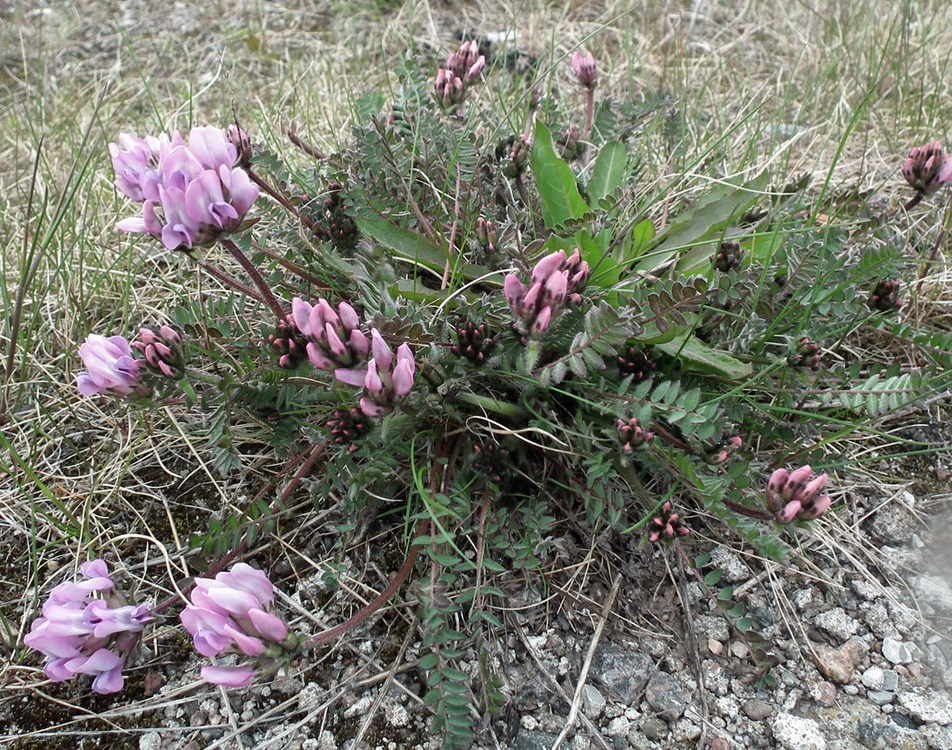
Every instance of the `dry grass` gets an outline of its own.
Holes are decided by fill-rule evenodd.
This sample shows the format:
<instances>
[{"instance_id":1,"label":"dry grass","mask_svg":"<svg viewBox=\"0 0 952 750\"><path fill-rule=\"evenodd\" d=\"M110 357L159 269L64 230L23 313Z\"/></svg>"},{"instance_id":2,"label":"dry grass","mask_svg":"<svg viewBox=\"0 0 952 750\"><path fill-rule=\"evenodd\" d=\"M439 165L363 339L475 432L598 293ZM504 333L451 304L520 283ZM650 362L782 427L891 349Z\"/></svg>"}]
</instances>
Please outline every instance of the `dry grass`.
<instances>
[{"instance_id":1,"label":"dry grass","mask_svg":"<svg viewBox=\"0 0 952 750\"><path fill-rule=\"evenodd\" d=\"M307 160L288 149L284 132L295 122L306 140L327 151L346 143L355 97L372 90L388 95L396 65L406 52L434 62L454 45L454 30L515 31L518 48L542 60L543 85L570 91L565 60L580 45L595 51L605 88L615 97L668 113L675 135L645 125L645 185L661 185L688 171L677 192L696 188L701 174L726 176L768 165L777 180L804 171L814 175L814 192L844 188L875 189L892 201L904 194L897 168L909 146L937 138L950 142L952 5L946 2L795 3L663 2L470 3L458 10L436 2L391 3L212 1L200 3L82 2L0 4L0 239L4 319L0 339L4 368L11 349L13 309L23 296L17 344L0 393L0 430L12 453L0 454L0 611L18 643L51 582L63 580L90 553L128 561L126 587L159 599L170 592L153 588L163 567L181 576L191 573L187 544L210 512L235 511L280 465L252 438L240 445L251 471L223 479L211 469L197 417L174 405L146 415L75 394L76 350L87 333L164 321L177 300L215 293L214 283L177 258L117 234L113 223L129 210L113 191L105 145L118 133L237 121L303 168ZM265 550L288 581L306 579L326 569L321 556L335 519L331 512L316 515ZM96 710L103 721L128 725L133 708L161 709L202 689L196 681L170 695L109 703L55 690L65 718ZM390 569L373 570L366 540L358 536L342 558L354 567L341 579L352 606L384 586ZM863 550L854 522L836 520L822 526L818 539L861 573L877 565ZM7 704L42 695L35 660L18 658L0 666ZM949 268L941 255L928 280L925 312L948 317ZM594 608L588 553L566 573L566 594ZM390 661L362 656L365 662L339 692L387 678ZM288 721L314 721L330 703L301 712L287 700L276 713ZM149 645L171 663L169 633L160 630ZM918 213L911 236L936 224L935 210ZM868 478L844 472L839 481L847 495ZM610 581L619 561L594 576ZM864 449L856 443L835 446L847 454ZM661 624L646 617L641 624L657 631ZM340 646L355 659L352 643ZM78 730L64 723L60 735ZM491 85L480 96L496 96Z\"/></svg>"}]
</instances>

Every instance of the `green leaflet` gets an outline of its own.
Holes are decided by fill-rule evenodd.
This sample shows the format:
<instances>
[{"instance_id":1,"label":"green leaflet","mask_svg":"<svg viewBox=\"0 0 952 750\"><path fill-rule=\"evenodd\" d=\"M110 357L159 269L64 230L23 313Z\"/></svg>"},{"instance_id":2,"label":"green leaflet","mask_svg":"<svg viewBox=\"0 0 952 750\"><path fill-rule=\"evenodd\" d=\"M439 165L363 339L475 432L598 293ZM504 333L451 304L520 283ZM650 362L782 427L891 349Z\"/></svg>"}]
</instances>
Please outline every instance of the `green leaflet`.
<instances>
[{"instance_id":1,"label":"green leaflet","mask_svg":"<svg viewBox=\"0 0 952 750\"><path fill-rule=\"evenodd\" d=\"M637 271L652 272L696 245L719 237L730 223L737 220L761 195L767 186L767 174L763 173L746 184L739 186L727 182L719 184L698 200L694 207L684 212L675 219L659 244L636 265ZM715 249L712 244L691 254L691 266L703 258L709 258Z\"/></svg>"},{"instance_id":2,"label":"green leaflet","mask_svg":"<svg viewBox=\"0 0 952 750\"><path fill-rule=\"evenodd\" d=\"M550 229L554 229L573 219L580 219L591 210L579 192L575 176L566 162L559 157L554 148L550 131L541 121L537 120L530 158L530 163L539 193L544 224Z\"/></svg>"},{"instance_id":3,"label":"green leaflet","mask_svg":"<svg viewBox=\"0 0 952 750\"><path fill-rule=\"evenodd\" d=\"M588 199L592 205L599 205L601 201L615 193L623 182L628 170L628 157L625 147L619 141L609 141L602 146L595 161L592 176L587 186Z\"/></svg>"},{"instance_id":4,"label":"green leaflet","mask_svg":"<svg viewBox=\"0 0 952 750\"><path fill-rule=\"evenodd\" d=\"M656 347L670 356L680 358L690 369L698 372L715 374L733 380L741 380L751 375L753 367L748 363L742 362L726 353L712 348L700 340L690 332L686 332L668 341L657 343Z\"/></svg>"}]
</instances>

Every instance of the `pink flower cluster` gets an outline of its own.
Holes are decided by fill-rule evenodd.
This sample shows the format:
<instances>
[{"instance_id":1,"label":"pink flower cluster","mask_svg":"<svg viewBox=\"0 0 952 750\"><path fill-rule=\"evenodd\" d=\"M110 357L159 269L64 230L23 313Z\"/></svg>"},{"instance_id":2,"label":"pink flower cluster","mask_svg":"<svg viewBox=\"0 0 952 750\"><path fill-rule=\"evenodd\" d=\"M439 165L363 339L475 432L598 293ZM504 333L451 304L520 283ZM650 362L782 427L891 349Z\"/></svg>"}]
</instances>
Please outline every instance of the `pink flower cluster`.
<instances>
[{"instance_id":1,"label":"pink flower cluster","mask_svg":"<svg viewBox=\"0 0 952 750\"><path fill-rule=\"evenodd\" d=\"M120 336L105 337L97 334L90 334L78 351L88 371L78 374L76 383L81 395L88 396L106 393L118 396L143 395L147 392L147 388L140 380L141 361L134 359L130 345L124 337Z\"/></svg>"},{"instance_id":2,"label":"pink flower cluster","mask_svg":"<svg viewBox=\"0 0 952 750\"><path fill-rule=\"evenodd\" d=\"M921 147L913 148L902 166L902 173L907 182L919 193L923 195L930 195L936 192L944 185L952 181L952 157L943 153L942 145L937 141Z\"/></svg>"},{"instance_id":3,"label":"pink flower cluster","mask_svg":"<svg viewBox=\"0 0 952 750\"><path fill-rule=\"evenodd\" d=\"M564 251L560 250L542 258L533 269L528 291L515 274L507 275L504 282L504 293L513 314L528 336L538 339L542 336L567 299L577 305L581 300L580 293L589 278L589 265L580 257L580 252L578 248L567 259Z\"/></svg>"},{"instance_id":4,"label":"pink flower cluster","mask_svg":"<svg viewBox=\"0 0 952 750\"><path fill-rule=\"evenodd\" d=\"M813 520L824 514L830 507L832 503L830 496L819 494L825 486L828 476L824 473L811 480L812 470L808 464L792 471L783 468L775 470L768 481L766 491L766 502L769 509L780 523L789 524L796 520Z\"/></svg>"},{"instance_id":5,"label":"pink flower cluster","mask_svg":"<svg viewBox=\"0 0 952 750\"><path fill-rule=\"evenodd\" d=\"M690 529L684 526L681 521L679 513L673 511L671 501L666 501L662 506L660 514L652 520L649 541L654 544L662 540L670 541L680 536L684 536L690 534Z\"/></svg>"},{"instance_id":6,"label":"pink flower cluster","mask_svg":"<svg viewBox=\"0 0 952 750\"><path fill-rule=\"evenodd\" d=\"M435 94L437 99L443 107L447 109L459 106L465 99L469 86L479 77L485 66L485 57L479 54L478 46L475 41L471 40L462 44L458 50L447 58L445 66L438 70L435 86Z\"/></svg>"},{"instance_id":7,"label":"pink flower cluster","mask_svg":"<svg viewBox=\"0 0 952 750\"><path fill-rule=\"evenodd\" d=\"M121 601L104 560L98 559L82 564L81 571L85 580L81 582L65 582L54 588L42 608L42 615L33 622L30 633L25 636L23 643L47 656L49 660L43 669L51 681L63 681L80 674L93 675L92 689L99 694L117 693L123 686L122 666L137 644L145 624L153 619L148 605L117 605ZM111 594L109 599L96 598L96 594Z\"/></svg>"},{"instance_id":8,"label":"pink flower cluster","mask_svg":"<svg viewBox=\"0 0 952 750\"><path fill-rule=\"evenodd\" d=\"M648 444L655 438L654 433L642 428L638 419L633 417L627 421L620 419L615 420L619 439L622 445L623 454L630 455L634 449Z\"/></svg>"},{"instance_id":9,"label":"pink flower cluster","mask_svg":"<svg viewBox=\"0 0 952 750\"><path fill-rule=\"evenodd\" d=\"M169 326L163 325L156 331L146 327L140 328L139 338L131 344L132 348L142 353L146 365L159 375L172 380L181 378L184 373L182 358L182 340L180 334Z\"/></svg>"},{"instance_id":10,"label":"pink flower cluster","mask_svg":"<svg viewBox=\"0 0 952 750\"><path fill-rule=\"evenodd\" d=\"M236 128L229 134L214 126L192 128L187 145L178 131L169 136L139 138L124 133L109 148L118 190L131 199L142 204L142 216L122 220L116 225L121 231L151 235L161 239L166 248L174 250L209 244L222 234L237 229L259 194L259 189L236 163L245 153L248 138Z\"/></svg>"},{"instance_id":11,"label":"pink flower cluster","mask_svg":"<svg viewBox=\"0 0 952 750\"><path fill-rule=\"evenodd\" d=\"M324 298L312 305L299 298L293 298L291 319L308 342L306 348L309 360L318 369L334 372L336 379L347 384L365 388L365 396L360 399L360 410L369 417L381 416L392 411L394 405L409 394L414 383L416 367L412 352L406 342L398 347L396 356L376 328L371 328L369 337L361 331L359 317L351 305L341 302L336 311Z\"/></svg>"},{"instance_id":12,"label":"pink flower cluster","mask_svg":"<svg viewBox=\"0 0 952 750\"><path fill-rule=\"evenodd\" d=\"M594 89L597 84L597 68L595 59L591 52L583 53L579 51L574 51L571 61L571 68L576 77L577 82L582 86L589 89Z\"/></svg>"},{"instance_id":13,"label":"pink flower cluster","mask_svg":"<svg viewBox=\"0 0 952 750\"><path fill-rule=\"evenodd\" d=\"M275 660L288 655L296 645L289 637L287 627L281 618L271 612L274 601L273 585L264 573L244 563L237 563L227 572L220 573L213 579L197 578L190 596L191 600L180 614L181 623L192 636L195 649L204 656L215 657L228 652L256 658ZM245 687L253 682L257 674L256 667L247 664L235 666L207 665L201 669L202 678L208 682L229 687ZM267 662L259 662L257 666L268 666Z\"/></svg>"}]
</instances>

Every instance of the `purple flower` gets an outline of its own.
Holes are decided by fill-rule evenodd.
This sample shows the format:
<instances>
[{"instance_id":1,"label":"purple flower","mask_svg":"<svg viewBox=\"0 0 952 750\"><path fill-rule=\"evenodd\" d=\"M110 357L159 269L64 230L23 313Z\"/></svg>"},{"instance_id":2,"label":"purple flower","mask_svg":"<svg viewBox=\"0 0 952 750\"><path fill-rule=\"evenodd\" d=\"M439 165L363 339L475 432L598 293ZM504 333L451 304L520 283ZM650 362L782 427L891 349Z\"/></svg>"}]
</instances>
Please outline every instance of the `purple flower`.
<instances>
[{"instance_id":1,"label":"purple flower","mask_svg":"<svg viewBox=\"0 0 952 750\"><path fill-rule=\"evenodd\" d=\"M371 329L372 342L371 347L372 353L363 382L366 394L360 401L360 408L366 416L375 417L389 413L395 404L405 398L411 391L414 383L416 366L412 352L406 343L398 347L395 367L393 352L376 329ZM349 382L350 373L346 371L343 375L338 371L337 378Z\"/></svg>"},{"instance_id":2,"label":"purple flower","mask_svg":"<svg viewBox=\"0 0 952 750\"><path fill-rule=\"evenodd\" d=\"M178 332L168 326L164 325L159 328L158 332L148 328L140 328L139 338L131 343L132 348L142 353L146 366L157 375L174 380L182 377L184 373L184 367L182 355L182 340Z\"/></svg>"},{"instance_id":3,"label":"purple flower","mask_svg":"<svg viewBox=\"0 0 952 750\"><path fill-rule=\"evenodd\" d=\"M504 281L504 293L513 315L524 333L533 338L541 338L566 301L576 304L581 301L580 292L587 282L589 274L588 264L582 258L577 248L568 259L562 249L543 257L537 262L531 273L530 284L528 292L515 274L508 274Z\"/></svg>"},{"instance_id":4,"label":"purple flower","mask_svg":"<svg viewBox=\"0 0 952 750\"><path fill-rule=\"evenodd\" d=\"M808 464L791 471L782 468L774 471L768 481L765 494L767 506L781 524L788 524L796 520L812 520L822 515L831 507L832 501L828 495L820 495L829 477L824 473L810 480L813 471Z\"/></svg>"},{"instance_id":5,"label":"purple flower","mask_svg":"<svg viewBox=\"0 0 952 750\"><path fill-rule=\"evenodd\" d=\"M921 147L913 148L902 166L902 173L907 182L918 192L923 195L930 195L936 192L944 185L952 181L952 157L944 154L941 144L937 141Z\"/></svg>"},{"instance_id":6,"label":"purple flower","mask_svg":"<svg viewBox=\"0 0 952 750\"><path fill-rule=\"evenodd\" d=\"M81 566L84 582L64 582L52 590L42 609L43 614L32 623L31 632L24 637L24 644L49 657L43 671L51 681L63 681L80 674L93 675L92 689L101 695L120 691L123 685L122 667L130 654L136 647L145 624L153 619L149 607L145 605L125 605L114 591L115 587L103 560L94 560ZM94 598L104 592L111 592L108 599Z\"/></svg>"},{"instance_id":7,"label":"purple flower","mask_svg":"<svg viewBox=\"0 0 952 750\"><path fill-rule=\"evenodd\" d=\"M209 126L195 128L190 132L187 145L177 131L170 137L140 139L134 136L121 135L118 144L110 144L110 152L117 175L116 187L131 199L144 203L141 216L120 221L116 227L125 232L147 234L160 238L169 250L211 244L219 235L236 230L259 194L259 189L236 163L243 154L223 130Z\"/></svg>"},{"instance_id":8,"label":"purple flower","mask_svg":"<svg viewBox=\"0 0 952 750\"><path fill-rule=\"evenodd\" d=\"M576 77L577 82L584 87L590 89L594 89L597 84L597 69L596 62L593 55L589 52L583 53L579 51L574 51L571 62L571 68Z\"/></svg>"},{"instance_id":9,"label":"purple flower","mask_svg":"<svg viewBox=\"0 0 952 750\"><path fill-rule=\"evenodd\" d=\"M77 386L81 394L87 396L105 393L120 396L127 396L134 393L144 395L146 389L139 379L141 363L133 358L131 346L124 337L118 336L106 337L96 334L90 334L78 351L87 370L77 375Z\"/></svg>"},{"instance_id":10,"label":"purple flower","mask_svg":"<svg viewBox=\"0 0 952 750\"><path fill-rule=\"evenodd\" d=\"M478 79L485 67L485 57L479 53L478 45L473 39L462 44L457 51L448 57L443 67L438 69L434 90L437 101L446 109L455 109L463 103L468 92L468 87Z\"/></svg>"},{"instance_id":11,"label":"purple flower","mask_svg":"<svg viewBox=\"0 0 952 750\"><path fill-rule=\"evenodd\" d=\"M339 303L337 311L322 297L314 306L297 297L292 299L292 310L291 317L296 327L308 342L306 348L309 359L316 368L323 370L338 370L351 368L362 363L369 355L370 343L366 335L359 329L359 318L354 308L345 302ZM359 375L359 380L355 374L356 382L346 381L358 386L364 377L364 370L355 370Z\"/></svg>"},{"instance_id":12,"label":"purple flower","mask_svg":"<svg viewBox=\"0 0 952 750\"><path fill-rule=\"evenodd\" d=\"M190 596L191 600L180 614L181 623L192 636L195 649L204 656L213 657L228 653L234 653L254 658L274 659L289 653L289 636L287 627L281 618L272 613L274 598L274 587L264 573L244 563L236 563L230 571L220 573L213 579L197 578ZM202 675L207 681L231 687L245 686L253 681L256 671L251 666L229 667L215 666L203 668Z\"/></svg>"}]
</instances>

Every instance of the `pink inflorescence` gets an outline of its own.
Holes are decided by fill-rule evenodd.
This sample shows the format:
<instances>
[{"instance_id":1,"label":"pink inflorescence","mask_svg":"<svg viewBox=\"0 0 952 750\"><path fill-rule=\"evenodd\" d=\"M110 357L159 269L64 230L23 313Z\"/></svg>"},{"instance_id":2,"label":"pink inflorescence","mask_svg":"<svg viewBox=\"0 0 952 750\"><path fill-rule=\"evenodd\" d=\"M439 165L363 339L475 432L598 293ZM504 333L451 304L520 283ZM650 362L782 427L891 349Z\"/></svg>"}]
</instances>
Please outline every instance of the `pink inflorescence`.
<instances>
[{"instance_id":1,"label":"pink inflorescence","mask_svg":"<svg viewBox=\"0 0 952 750\"><path fill-rule=\"evenodd\" d=\"M952 157L943 153L942 145L937 141L921 147L913 147L902 166L902 173L907 182L919 193L923 195L930 195L936 192L944 185L952 181Z\"/></svg>"},{"instance_id":2,"label":"pink inflorescence","mask_svg":"<svg viewBox=\"0 0 952 750\"><path fill-rule=\"evenodd\" d=\"M477 43L471 40L463 43L457 51L448 57L444 66L438 69L434 90L437 101L445 108L449 109L457 107L464 101L470 85L479 78L485 66L485 57L480 54Z\"/></svg>"},{"instance_id":3,"label":"pink inflorescence","mask_svg":"<svg viewBox=\"0 0 952 750\"><path fill-rule=\"evenodd\" d=\"M575 76L578 83L582 86L589 89L594 89L597 84L597 67L595 59L591 52L583 53L579 51L575 51L572 56L571 63L571 68Z\"/></svg>"},{"instance_id":4,"label":"pink inflorescence","mask_svg":"<svg viewBox=\"0 0 952 750\"><path fill-rule=\"evenodd\" d=\"M366 389L360 401L360 409L367 417L377 417L388 413L411 392L415 378L416 366L412 352L406 343L399 345L396 355L376 328L371 328L369 337L361 331L359 318L353 307L342 301L336 311L324 298L312 305L295 297L292 301L292 321L307 341L306 349L309 360L318 370L333 371L337 381Z\"/></svg>"},{"instance_id":5,"label":"pink inflorescence","mask_svg":"<svg viewBox=\"0 0 952 750\"><path fill-rule=\"evenodd\" d=\"M581 295L589 276L589 265L581 259L580 251L576 248L572 255L567 258L564 251L560 250L542 258L533 269L528 291L515 273L507 275L504 282L504 293L513 315L529 337L541 338L566 301L578 304L581 300Z\"/></svg>"},{"instance_id":6,"label":"pink inflorescence","mask_svg":"<svg viewBox=\"0 0 952 750\"><path fill-rule=\"evenodd\" d=\"M281 618L271 612L275 598L273 585L264 573L244 563L237 563L227 572L220 573L213 579L195 578L195 586L190 595L191 600L180 614L181 623L192 636L195 649L204 656L211 657L233 653L271 662L288 655L297 647L296 638L289 636L287 627ZM245 664L234 666L213 665L202 667L201 676L208 682L229 687L244 687L252 683L257 675L259 666L268 666L265 661L258 661L255 665Z\"/></svg>"},{"instance_id":7,"label":"pink inflorescence","mask_svg":"<svg viewBox=\"0 0 952 750\"><path fill-rule=\"evenodd\" d=\"M122 336L105 337L97 334L90 334L78 351L87 370L78 374L76 383L81 395L90 396L104 393L123 397L131 395L145 395L149 389L140 381L142 362L134 359L130 343Z\"/></svg>"},{"instance_id":8,"label":"pink inflorescence","mask_svg":"<svg viewBox=\"0 0 952 750\"><path fill-rule=\"evenodd\" d=\"M184 365L182 355L182 339L178 332L169 326L163 324L157 331L146 327L140 328L138 339L132 342L131 347L141 353L146 366L157 375L168 379L175 380L181 378L184 373Z\"/></svg>"},{"instance_id":9,"label":"pink inflorescence","mask_svg":"<svg viewBox=\"0 0 952 750\"><path fill-rule=\"evenodd\" d=\"M831 498L825 494L820 494L828 479L827 473L823 473L811 480L812 470L808 464L792 471L781 468L773 472L768 481L766 491L766 502L769 509L780 523L787 524L797 520L813 520L824 514L832 504Z\"/></svg>"},{"instance_id":10,"label":"pink inflorescence","mask_svg":"<svg viewBox=\"0 0 952 750\"><path fill-rule=\"evenodd\" d=\"M236 165L248 155L245 148L247 136L236 130L230 134L213 126L193 127L186 143L177 130L170 136L140 138L129 134L120 135L117 142L108 146L117 179L115 183L118 190L131 199L142 204L141 216L122 220L116 225L121 231L151 235L161 239L166 248L174 250L209 244L223 234L237 229L260 192L243 168Z\"/></svg>"},{"instance_id":11,"label":"pink inflorescence","mask_svg":"<svg viewBox=\"0 0 952 750\"><path fill-rule=\"evenodd\" d=\"M619 441L621 442L623 454L631 454L633 450L651 442L655 437L653 433L643 428L637 418L632 417L628 420L617 419L616 424Z\"/></svg>"},{"instance_id":12,"label":"pink inflorescence","mask_svg":"<svg viewBox=\"0 0 952 750\"><path fill-rule=\"evenodd\" d=\"M78 675L93 675L92 690L100 694L120 692L124 684L122 669L129 655L136 647L145 624L153 619L149 607L145 605L126 605L117 593L105 562L99 559L82 564L83 582L64 582L52 590L42 609L43 614L33 622L30 633L24 637L24 644L42 653L49 659L44 668L45 675L52 681L64 681ZM97 598L97 594L108 595L107 599Z\"/></svg>"},{"instance_id":13,"label":"pink inflorescence","mask_svg":"<svg viewBox=\"0 0 952 750\"><path fill-rule=\"evenodd\" d=\"M649 538L650 543L657 543L662 540L670 541L680 536L688 535L691 530L682 525L679 513L673 511L671 503L668 501L663 504L660 515L652 520Z\"/></svg>"}]
</instances>

